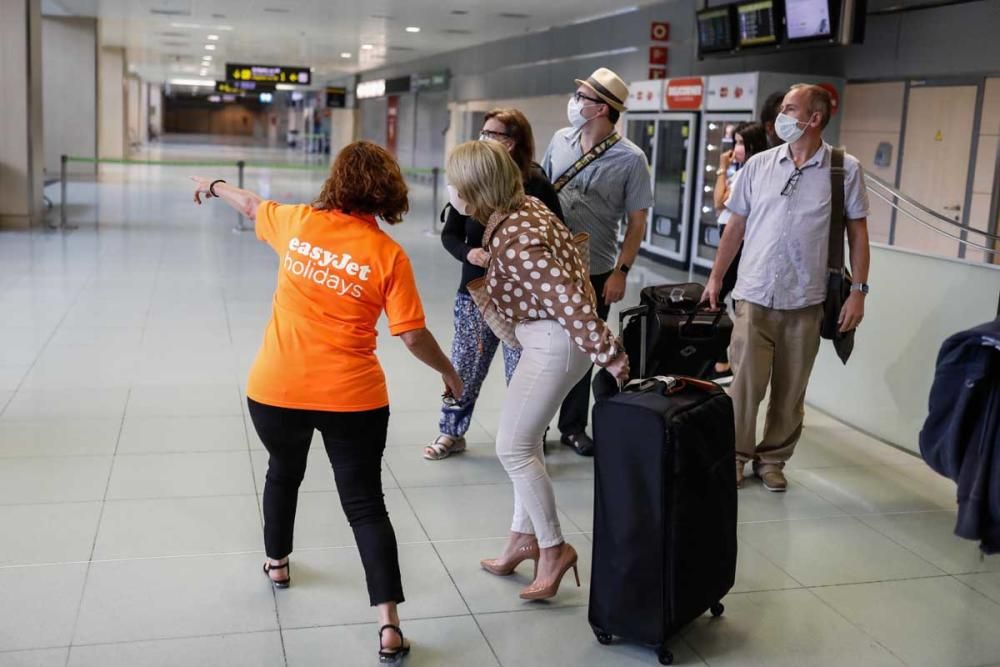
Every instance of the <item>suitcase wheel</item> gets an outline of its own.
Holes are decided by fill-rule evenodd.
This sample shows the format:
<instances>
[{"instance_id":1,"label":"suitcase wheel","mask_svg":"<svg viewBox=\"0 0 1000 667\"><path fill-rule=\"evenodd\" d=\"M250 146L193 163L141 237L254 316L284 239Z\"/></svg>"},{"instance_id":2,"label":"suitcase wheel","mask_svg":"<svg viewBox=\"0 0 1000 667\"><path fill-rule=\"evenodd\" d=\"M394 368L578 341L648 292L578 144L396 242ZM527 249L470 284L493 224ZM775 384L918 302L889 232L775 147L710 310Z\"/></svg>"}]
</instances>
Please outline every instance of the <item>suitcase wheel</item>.
<instances>
[{"instance_id":1,"label":"suitcase wheel","mask_svg":"<svg viewBox=\"0 0 1000 667\"><path fill-rule=\"evenodd\" d=\"M719 617L724 613L725 609L724 605L720 602L715 604L710 607L710 612L713 617Z\"/></svg>"},{"instance_id":2,"label":"suitcase wheel","mask_svg":"<svg viewBox=\"0 0 1000 667\"><path fill-rule=\"evenodd\" d=\"M674 657L671 651L665 647L663 647L657 652L658 660L661 665L673 665Z\"/></svg>"},{"instance_id":3,"label":"suitcase wheel","mask_svg":"<svg viewBox=\"0 0 1000 667\"><path fill-rule=\"evenodd\" d=\"M593 629L596 638L599 643L603 645L607 645L611 644L612 640L612 635L609 634L597 629Z\"/></svg>"}]
</instances>

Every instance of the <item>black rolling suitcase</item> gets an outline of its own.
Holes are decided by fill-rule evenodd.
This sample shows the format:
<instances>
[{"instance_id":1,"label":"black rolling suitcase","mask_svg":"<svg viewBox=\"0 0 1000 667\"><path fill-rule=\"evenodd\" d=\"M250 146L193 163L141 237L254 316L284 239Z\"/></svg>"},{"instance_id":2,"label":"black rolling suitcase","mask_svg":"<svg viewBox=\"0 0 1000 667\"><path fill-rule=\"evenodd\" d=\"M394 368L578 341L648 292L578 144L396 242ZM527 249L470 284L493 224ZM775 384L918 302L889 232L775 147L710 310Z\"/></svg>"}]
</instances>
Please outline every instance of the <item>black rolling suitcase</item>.
<instances>
[{"instance_id":1,"label":"black rolling suitcase","mask_svg":"<svg viewBox=\"0 0 1000 667\"><path fill-rule=\"evenodd\" d=\"M716 384L690 378L675 377L635 380L619 393L612 377L602 370L595 382L595 395L612 394L596 403L593 416L595 446L595 505L589 621L599 642L606 645L617 637L655 647L661 664L672 664L673 657L665 645L684 626L708 610L716 617L724 611L721 601L734 584L737 548L737 492L735 480L735 433L731 399Z\"/></svg>"},{"instance_id":2,"label":"black rolling suitcase","mask_svg":"<svg viewBox=\"0 0 1000 667\"><path fill-rule=\"evenodd\" d=\"M698 304L705 287L697 282L646 287L640 292L640 305L621 313L623 327L622 336L634 378L661 375L682 375L703 378L730 343L733 325L723 305L718 311L710 311ZM640 347L644 344L647 351L645 365L640 358ZM645 336L639 336L645 324Z\"/></svg>"}]
</instances>

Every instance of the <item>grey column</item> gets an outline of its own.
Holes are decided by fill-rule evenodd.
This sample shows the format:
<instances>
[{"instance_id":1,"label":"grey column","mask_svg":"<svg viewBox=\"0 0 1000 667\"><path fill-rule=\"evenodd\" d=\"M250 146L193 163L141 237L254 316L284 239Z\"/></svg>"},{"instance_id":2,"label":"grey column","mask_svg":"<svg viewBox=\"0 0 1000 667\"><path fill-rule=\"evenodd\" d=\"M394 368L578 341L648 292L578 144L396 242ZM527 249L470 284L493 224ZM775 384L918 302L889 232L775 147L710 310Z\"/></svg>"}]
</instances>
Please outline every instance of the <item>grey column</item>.
<instances>
[{"instance_id":1,"label":"grey column","mask_svg":"<svg viewBox=\"0 0 1000 667\"><path fill-rule=\"evenodd\" d=\"M0 226L26 227L37 221L41 217L43 192L42 69L41 46L41 0L0 0L0 88L3 92L3 104L0 116Z\"/></svg>"}]
</instances>

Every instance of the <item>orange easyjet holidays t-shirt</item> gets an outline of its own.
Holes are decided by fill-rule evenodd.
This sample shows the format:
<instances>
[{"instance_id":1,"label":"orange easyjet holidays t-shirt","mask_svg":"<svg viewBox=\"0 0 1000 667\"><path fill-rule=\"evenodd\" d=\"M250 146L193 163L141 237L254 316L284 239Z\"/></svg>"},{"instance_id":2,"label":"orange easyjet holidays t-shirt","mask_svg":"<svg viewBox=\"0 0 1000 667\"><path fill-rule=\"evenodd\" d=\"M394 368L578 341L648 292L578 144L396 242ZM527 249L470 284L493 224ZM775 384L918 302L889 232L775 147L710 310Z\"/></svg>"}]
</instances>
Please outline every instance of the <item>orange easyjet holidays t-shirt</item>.
<instances>
[{"instance_id":1,"label":"orange easyjet holidays t-shirt","mask_svg":"<svg viewBox=\"0 0 1000 667\"><path fill-rule=\"evenodd\" d=\"M256 230L258 238L268 243L278 255L279 268L271 315L261 347L249 375L246 393L256 402L280 407L353 413L388 406L388 395L384 374L375 354L378 319L384 310L393 336L425 327L425 318L409 259L398 243L380 229L374 217L319 209L304 205L281 205L273 201L262 201L256 213Z\"/></svg>"}]
</instances>

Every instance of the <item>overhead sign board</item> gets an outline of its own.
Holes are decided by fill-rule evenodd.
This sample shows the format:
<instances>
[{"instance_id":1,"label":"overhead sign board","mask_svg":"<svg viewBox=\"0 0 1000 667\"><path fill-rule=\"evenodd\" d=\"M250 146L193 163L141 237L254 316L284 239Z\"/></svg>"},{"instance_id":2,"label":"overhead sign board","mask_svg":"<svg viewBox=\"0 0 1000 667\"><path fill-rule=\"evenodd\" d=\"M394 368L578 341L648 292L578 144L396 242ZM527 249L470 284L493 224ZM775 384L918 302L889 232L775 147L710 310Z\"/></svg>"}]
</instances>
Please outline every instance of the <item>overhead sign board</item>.
<instances>
[{"instance_id":1,"label":"overhead sign board","mask_svg":"<svg viewBox=\"0 0 1000 667\"><path fill-rule=\"evenodd\" d=\"M388 79L385 82L385 94L390 95L395 94L408 93L411 89L411 77L407 76Z\"/></svg>"},{"instance_id":2,"label":"overhead sign board","mask_svg":"<svg viewBox=\"0 0 1000 667\"><path fill-rule=\"evenodd\" d=\"M260 92L272 92L275 88L275 84L260 83L252 81L216 81L215 88L215 92L226 94L252 94Z\"/></svg>"},{"instance_id":3,"label":"overhead sign board","mask_svg":"<svg viewBox=\"0 0 1000 667\"><path fill-rule=\"evenodd\" d=\"M670 110L698 110L702 108L705 93L704 80L698 77L672 79L668 80L665 87L665 103L664 108Z\"/></svg>"},{"instance_id":4,"label":"overhead sign board","mask_svg":"<svg viewBox=\"0 0 1000 667\"><path fill-rule=\"evenodd\" d=\"M450 74L448 70L438 72L415 74L411 76L411 87L414 91L425 90L444 90L449 87L450 79Z\"/></svg>"},{"instance_id":5,"label":"overhead sign board","mask_svg":"<svg viewBox=\"0 0 1000 667\"><path fill-rule=\"evenodd\" d=\"M386 94L386 83L385 79L378 79L376 80L364 81L357 84L356 91L356 95L357 99L369 99L381 97Z\"/></svg>"},{"instance_id":6,"label":"overhead sign board","mask_svg":"<svg viewBox=\"0 0 1000 667\"><path fill-rule=\"evenodd\" d=\"M247 81L259 83L303 85L311 84L311 70L307 67L289 67L265 65L232 64L226 63L226 80L231 81Z\"/></svg>"},{"instance_id":7,"label":"overhead sign board","mask_svg":"<svg viewBox=\"0 0 1000 667\"><path fill-rule=\"evenodd\" d=\"M650 80L648 81L633 81L629 87L629 97L626 103L627 108L629 112L642 111L659 111L661 108L661 102L663 86L663 80Z\"/></svg>"},{"instance_id":8,"label":"overhead sign board","mask_svg":"<svg viewBox=\"0 0 1000 667\"><path fill-rule=\"evenodd\" d=\"M757 73L740 73L727 75L717 75L708 77L706 109L713 111L754 111L757 97Z\"/></svg>"},{"instance_id":9,"label":"overhead sign board","mask_svg":"<svg viewBox=\"0 0 1000 667\"><path fill-rule=\"evenodd\" d=\"M326 108L345 108L346 106L347 89L343 87L326 87Z\"/></svg>"}]
</instances>

